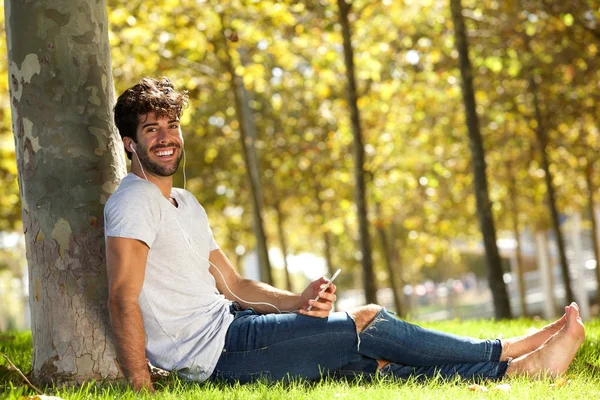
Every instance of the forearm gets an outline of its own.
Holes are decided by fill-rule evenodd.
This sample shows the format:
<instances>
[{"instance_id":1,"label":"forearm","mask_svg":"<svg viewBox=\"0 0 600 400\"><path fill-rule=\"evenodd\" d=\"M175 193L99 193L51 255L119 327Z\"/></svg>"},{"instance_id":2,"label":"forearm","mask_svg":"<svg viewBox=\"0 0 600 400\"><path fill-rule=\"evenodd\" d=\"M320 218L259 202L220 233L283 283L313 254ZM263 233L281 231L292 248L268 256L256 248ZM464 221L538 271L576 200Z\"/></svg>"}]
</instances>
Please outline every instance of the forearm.
<instances>
[{"instance_id":1,"label":"forearm","mask_svg":"<svg viewBox=\"0 0 600 400\"><path fill-rule=\"evenodd\" d=\"M145 389L152 390L152 386L145 353L145 335L141 311L137 302L117 300L109 302L110 319L112 326L118 358L123 372L125 376L136 390Z\"/></svg>"},{"instance_id":2,"label":"forearm","mask_svg":"<svg viewBox=\"0 0 600 400\"><path fill-rule=\"evenodd\" d=\"M300 295L287 291L278 289L265 283L247 279L241 279L231 289L236 296L244 300L243 301L230 294L224 294L230 299L239 303L244 308L252 308L261 313L267 313L278 312L278 310L272 306L267 304L251 304L254 303L268 303L276 306L281 311L297 311L301 306Z\"/></svg>"},{"instance_id":3,"label":"forearm","mask_svg":"<svg viewBox=\"0 0 600 400\"><path fill-rule=\"evenodd\" d=\"M215 279L219 291L230 300L237 302L244 308L252 308L261 313L270 313L282 311L295 311L300 309L303 305L301 299L301 295L278 289L264 283L242 278L235 270L223 252L219 249L211 251L209 261L211 265L209 270Z\"/></svg>"}]
</instances>

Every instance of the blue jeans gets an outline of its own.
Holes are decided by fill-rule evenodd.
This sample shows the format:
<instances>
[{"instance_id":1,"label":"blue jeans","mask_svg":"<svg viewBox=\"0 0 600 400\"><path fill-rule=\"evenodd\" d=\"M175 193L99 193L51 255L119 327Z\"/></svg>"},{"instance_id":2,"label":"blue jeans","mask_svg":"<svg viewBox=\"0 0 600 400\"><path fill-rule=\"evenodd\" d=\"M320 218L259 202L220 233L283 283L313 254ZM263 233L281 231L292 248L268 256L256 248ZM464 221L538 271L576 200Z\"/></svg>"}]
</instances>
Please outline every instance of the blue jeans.
<instances>
[{"instance_id":1,"label":"blue jeans","mask_svg":"<svg viewBox=\"0 0 600 400\"><path fill-rule=\"evenodd\" d=\"M234 304L232 308L235 318L229 328L222 354L210 379L244 383L261 379L275 381L301 378L312 380L328 375L339 376L374 376L377 372L377 360L386 360L391 363L380 369L379 373L397 378L442 376L442 377L485 378L498 379L504 376L508 363L499 361L501 350L500 340L481 340L458 336L423 328L403 321L384 309L380 310L374 319L363 331L358 333L353 319L345 312L336 312L323 319L294 314L258 314L253 309L241 310Z\"/></svg>"}]
</instances>

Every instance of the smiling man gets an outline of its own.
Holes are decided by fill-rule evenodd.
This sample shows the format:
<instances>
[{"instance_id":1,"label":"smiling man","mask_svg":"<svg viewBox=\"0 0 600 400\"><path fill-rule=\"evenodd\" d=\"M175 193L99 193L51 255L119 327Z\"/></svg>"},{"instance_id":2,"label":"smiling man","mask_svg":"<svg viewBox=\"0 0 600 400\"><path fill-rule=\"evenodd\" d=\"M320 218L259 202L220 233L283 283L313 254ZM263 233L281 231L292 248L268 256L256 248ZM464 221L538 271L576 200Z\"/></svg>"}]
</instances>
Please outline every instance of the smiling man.
<instances>
[{"instance_id":1,"label":"smiling man","mask_svg":"<svg viewBox=\"0 0 600 400\"><path fill-rule=\"evenodd\" d=\"M153 390L146 361L191 380L221 380L245 383L259 379L276 380L300 378L317 379L325 375L333 376L386 374L394 377L433 376L498 379L507 376L558 376L566 371L585 338L585 332L575 302L566 308L563 318L523 338L487 340L468 338L425 329L401 320L378 305L368 305L345 312L331 312L336 289L333 284L321 292L328 279L313 280L301 295L279 290L263 283L241 278L213 238L205 210L190 192L173 187L172 175L177 171L184 150L179 118L187 103L187 93L175 91L169 79L145 78L120 96L115 107L115 120L132 168L105 206L105 227L110 315L119 361L124 374L135 389Z\"/></svg>"}]
</instances>

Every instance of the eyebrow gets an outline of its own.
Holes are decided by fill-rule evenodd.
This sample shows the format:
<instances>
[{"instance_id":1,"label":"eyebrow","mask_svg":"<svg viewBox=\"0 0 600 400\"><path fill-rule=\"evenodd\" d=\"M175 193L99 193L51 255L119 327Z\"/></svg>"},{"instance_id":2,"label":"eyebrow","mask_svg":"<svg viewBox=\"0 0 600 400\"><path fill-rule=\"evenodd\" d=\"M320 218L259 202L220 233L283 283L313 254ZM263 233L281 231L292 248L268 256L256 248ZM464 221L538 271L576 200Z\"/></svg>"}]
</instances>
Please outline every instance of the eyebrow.
<instances>
[{"instance_id":1,"label":"eyebrow","mask_svg":"<svg viewBox=\"0 0 600 400\"><path fill-rule=\"evenodd\" d=\"M156 126L159 124L156 122L151 122L153 123L148 123L143 125L142 128L142 130L146 128L147 127L152 126ZM177 119L174 119L167 122L170 124L174 122L181 122Z\"/></svg>"}]
</instances>

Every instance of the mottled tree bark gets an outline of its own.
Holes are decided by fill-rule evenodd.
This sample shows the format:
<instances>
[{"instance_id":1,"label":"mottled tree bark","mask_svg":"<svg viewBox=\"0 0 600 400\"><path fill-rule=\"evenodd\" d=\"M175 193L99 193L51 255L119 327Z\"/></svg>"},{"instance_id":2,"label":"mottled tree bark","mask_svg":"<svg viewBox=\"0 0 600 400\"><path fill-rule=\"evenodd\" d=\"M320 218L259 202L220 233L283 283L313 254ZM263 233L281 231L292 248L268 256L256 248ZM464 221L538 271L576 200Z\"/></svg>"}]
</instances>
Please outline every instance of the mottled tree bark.
<instances>
[{"instance_id":1,"label":"mottled tree bark","mask_svg":"<svg viewBox=\"0 0 600 400\"><path fill-rule=\"evenodd\" d=\"M349 14L351 5L344 0L338 0L339 18L342 31L344 54L344 61L346 69L347 91L348 104L350 111L353 140L354 173L356 186L355 195L359 225L359 236L360 248L362 256L363 281L366 303L377 303L377 289L372 258L372 249L368 222L364 162L364 150L358 105L357 86L355 76L353 50L351 39L352 35L350 27Z\"/></svg>"},{"instance_id":2,"label":"mottled tree bark","mask_svg":"<svg viewBox=\"0 0 600 400\"><path fill-rule=\"evenodd\" d=\"M489 197L484 147L480 131L473 85L473 74L468 52L468 44L460 0L451 0L450 5L455 31L455 42L459 57L459 65L462 78L462 89L472 160L474 176L475 193L479 220L483 238L488 269L488 280L494 303L495 317L499 319L512 318L509 298L503 276L501 260L496 242L496 232Z\"/></svg>"},{"instance_id":3,"label":"mottled tree bark","mask_svg":"<svg viewBox=\"0 0 600 400\"><path fill-rule=\"evenodd\" d=\"M111 379L119 376L114 348L111 339L107 308L107 286L103 230L103 206L125 173L125 164L119 139L112 122L111 107L114 99L105 1L33 1L11 0L5 2L5 14L12 113L29 271L33 345L33 379L39 382L56 384L78 382L88 379Z\"/></svg>"}]
</instances>

